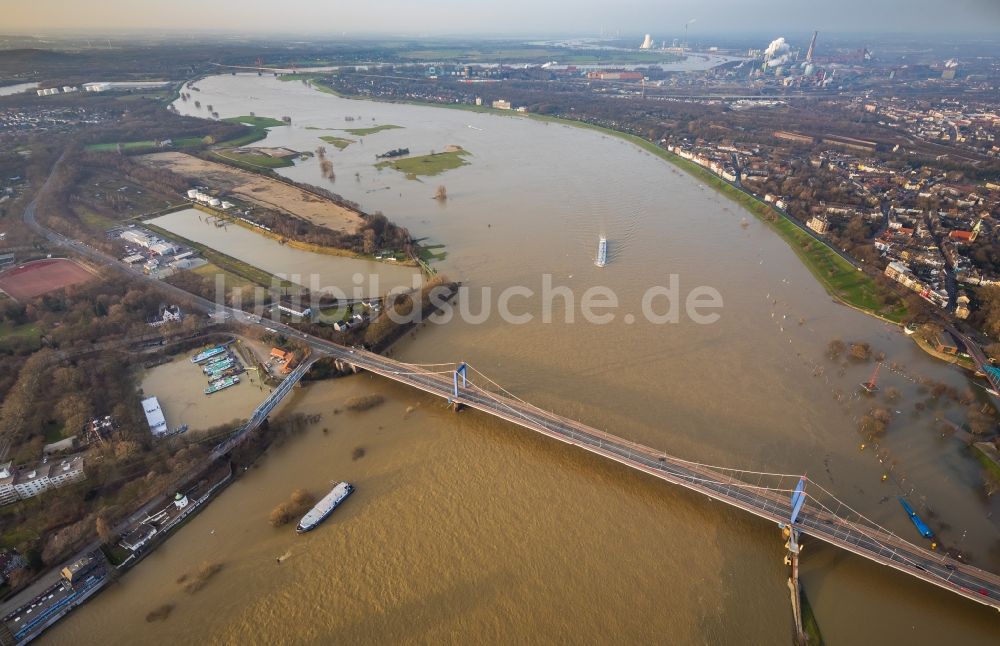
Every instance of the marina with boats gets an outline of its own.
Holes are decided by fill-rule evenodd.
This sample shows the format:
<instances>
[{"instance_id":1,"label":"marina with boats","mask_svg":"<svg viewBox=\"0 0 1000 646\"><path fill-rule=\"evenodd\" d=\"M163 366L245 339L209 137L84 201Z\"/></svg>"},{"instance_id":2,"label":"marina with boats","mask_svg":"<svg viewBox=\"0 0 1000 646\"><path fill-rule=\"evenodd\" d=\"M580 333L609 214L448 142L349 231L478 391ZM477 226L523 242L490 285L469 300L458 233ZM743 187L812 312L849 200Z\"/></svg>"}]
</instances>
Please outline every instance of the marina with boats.
<instances>
[{"instance_id":1,"label":"marina with boats","mask_svg":"<svg viewBox=\"0 0 1000 646\"><path fill-rule=\"evenodd\" d=\"M191 357L191 362L202 366L202 372L208 379L208 385L204 390L204 395L211 395L241 383L239 375L244 373L246 369L240 360L229 350L227 345L219 345L205 350Z\"/></svg>"}]
</instances>

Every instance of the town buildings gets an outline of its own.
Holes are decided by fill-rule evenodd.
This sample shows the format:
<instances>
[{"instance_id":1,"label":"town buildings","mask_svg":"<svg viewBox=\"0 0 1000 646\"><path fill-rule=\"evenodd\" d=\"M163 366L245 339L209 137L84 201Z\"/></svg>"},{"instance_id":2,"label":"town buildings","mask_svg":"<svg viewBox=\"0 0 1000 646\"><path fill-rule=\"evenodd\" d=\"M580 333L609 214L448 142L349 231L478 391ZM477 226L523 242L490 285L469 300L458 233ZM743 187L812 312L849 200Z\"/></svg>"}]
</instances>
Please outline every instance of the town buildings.
<instances>
[{"instance_id":1,"label":"town buildings","mask_svg":"<svg viewBox=\"0 0 1000 646\"><path fill-rule=\"evenodd\" d=\"M68 456L60 460L45 460L33 467L16 468L10 462L0 465L0 506L36 496L49 489L60 487L85 478L83 455L79 455Z\"/></svg>"}]
</instances>

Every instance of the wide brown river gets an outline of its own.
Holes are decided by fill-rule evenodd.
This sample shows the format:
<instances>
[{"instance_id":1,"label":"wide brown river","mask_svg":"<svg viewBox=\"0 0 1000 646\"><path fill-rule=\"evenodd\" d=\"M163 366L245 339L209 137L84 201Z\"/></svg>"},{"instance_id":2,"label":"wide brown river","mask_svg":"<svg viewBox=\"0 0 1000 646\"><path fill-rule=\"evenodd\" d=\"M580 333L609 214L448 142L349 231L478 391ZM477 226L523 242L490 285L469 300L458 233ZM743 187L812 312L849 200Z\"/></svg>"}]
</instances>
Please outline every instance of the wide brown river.
<instances>
[{"instance_id":1,"label":"wide brown river","mask_svg":"<svg viewBox=\"0 0 1000 646\"><path fill-rule=\"evenodd\" d=\"M897 328L834 303L781 239L738 207L671 165L619 139L567 126L446 109L342 100L296 83L242 74L202 79L193 95L222 115L291 116L293 126L274 128L265 144L312 150L340 128L392 124L404 127L366 136L341 151L326 145L338 179L330 188L442 245L449 255L436 266L471 289L461 300L471 316L493 307L483 323L458 315L446 324L428 324L394 350L395 357L422 364L464 360L527 401L687 459L763 471L803 474L914 543L921 540L895 498L904 493L949 545L958 545L979 565L998 572L996 505L981 496L978 468L960 442L932 432L935 416L964 422L962 406L928 401L928 413L915 411L931 395L915 381L928 377L963 390L971 386L962 373L921 353ZM475 412L451 413L443 402L368 374L303 387L282 409L322 413L321 422L266 457L140 565L45 636L55 644L578 643L790 644L791 622L781 535L775 526L695 494ZM994 644L1000 631L996 612L806 537L802 581L827 643ZM358 490L322 527L305 536L268 526L268 512L299 486L324 494L331 480L350 480ZM678 323L652 324L640 312L644 292L668 282L676 273L681 299L697 286L714 287L724 300L717 323L701 325L681 311ZM422 154L451 144L470 150L469 165L420 182L374 166L374 155L400 146ZM881 371L881 386L902 393L895 404L856 395L874 364L827 360L824 351L832 338L868 342L896 368ZM856 419L875 403L899 411L882 442L883 465L870 447L861 451ZM610 287L620 303L610 324L587 323L579 312L583 292L596 285ZM575 295L575 323L566 323L560 299L552 323L541 320L543 275ZM499 292L515 284L535 291L535 298L514 297L509 309L535 315L528 323L505 322L496 312ZM206 561L223 563L222 571L195 595L185 592L176 578ZM341 412L348 397L381 392L387 403L366 413ZM282 172L297 180L328 186L314 158ZM609 263L601 269L593 261L600 234L609 240ZM167 619L147 624L146 613L166 603L175 606ZM437 184L447 185L448 202L431 200ZM177 108L198 115L192 101Z\"/></svg>"}]
</instances>

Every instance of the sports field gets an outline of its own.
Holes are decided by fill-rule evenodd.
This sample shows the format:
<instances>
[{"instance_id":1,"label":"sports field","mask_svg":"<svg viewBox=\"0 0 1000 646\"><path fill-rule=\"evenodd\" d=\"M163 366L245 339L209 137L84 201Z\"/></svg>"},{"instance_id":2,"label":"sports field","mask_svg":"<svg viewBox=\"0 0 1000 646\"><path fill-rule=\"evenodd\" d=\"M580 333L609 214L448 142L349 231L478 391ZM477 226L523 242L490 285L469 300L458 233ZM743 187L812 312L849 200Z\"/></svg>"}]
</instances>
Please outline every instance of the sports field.
<instances>
[{"instance_id":1,"label":"sports field","mask_svg":"<svg viewBox=\"0 0 1000 646\"><path fill-rule=\"evenodd\" d=\"M0 289L14 299L21 301L72 285L83 283L96 278L93 273L73 261L65 259L47 259L27 263L18 267L0 273Z\"/></svg>"}]
</instances>

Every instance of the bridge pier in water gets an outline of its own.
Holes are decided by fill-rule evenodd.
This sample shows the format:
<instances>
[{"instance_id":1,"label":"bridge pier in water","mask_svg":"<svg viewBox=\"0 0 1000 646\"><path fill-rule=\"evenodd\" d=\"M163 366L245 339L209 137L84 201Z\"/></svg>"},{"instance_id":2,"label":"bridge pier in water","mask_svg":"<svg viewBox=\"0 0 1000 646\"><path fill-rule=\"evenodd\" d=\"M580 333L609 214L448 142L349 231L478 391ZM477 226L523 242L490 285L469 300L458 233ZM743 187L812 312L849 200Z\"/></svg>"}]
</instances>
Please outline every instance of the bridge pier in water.
<instances>
[{"instance_id":1,"label":"bridge pier in water","mask_svg":"<svg viewBox=\"0 0 1000 646\"><path fill-rule=\"evenodd\" d=\"M461 362L453 373L453 390L452 397L449 398L449 404L457 414L464 406L458 401L459 395L459 378L461 378L461 387L466 388L468 383L467 374L467 363Z\"/></svg>"},{"instance_id":2,"label":"bridge pier in water","mask_svg":"<svg viewBox=\"0 0 1000 646\"><path fill-rule=\"evenodd\" d=\"M807 639L803 625L803 618L801 598L801 588L799 578L800 533L795 527L795 523L806 500L805 488L806 484L806 477L802 475L793 491L790 500L789 523L779 525L786 540L785 547L788 552L785 558L785 562L791 569L788 582L794 622L795 642L798 646L805 646Z\"/></svg>"},{"instance_id":3,"label":"bridge pier in water","mask_svg":"<svg viewBox=\"0 0 1000 646\"><path fill-rule=\"evenodd\" d=\"M804 630L801 597L801 588L799 578L799 557L801 549L799 532L786 524L782 529L782 536L787 539L785 545L788 552L784 560L786 565L790 566L790 575L788 581L794 623L795 639L796 646L804 646L809 642Z\"/></svg>"}]
</instances>

